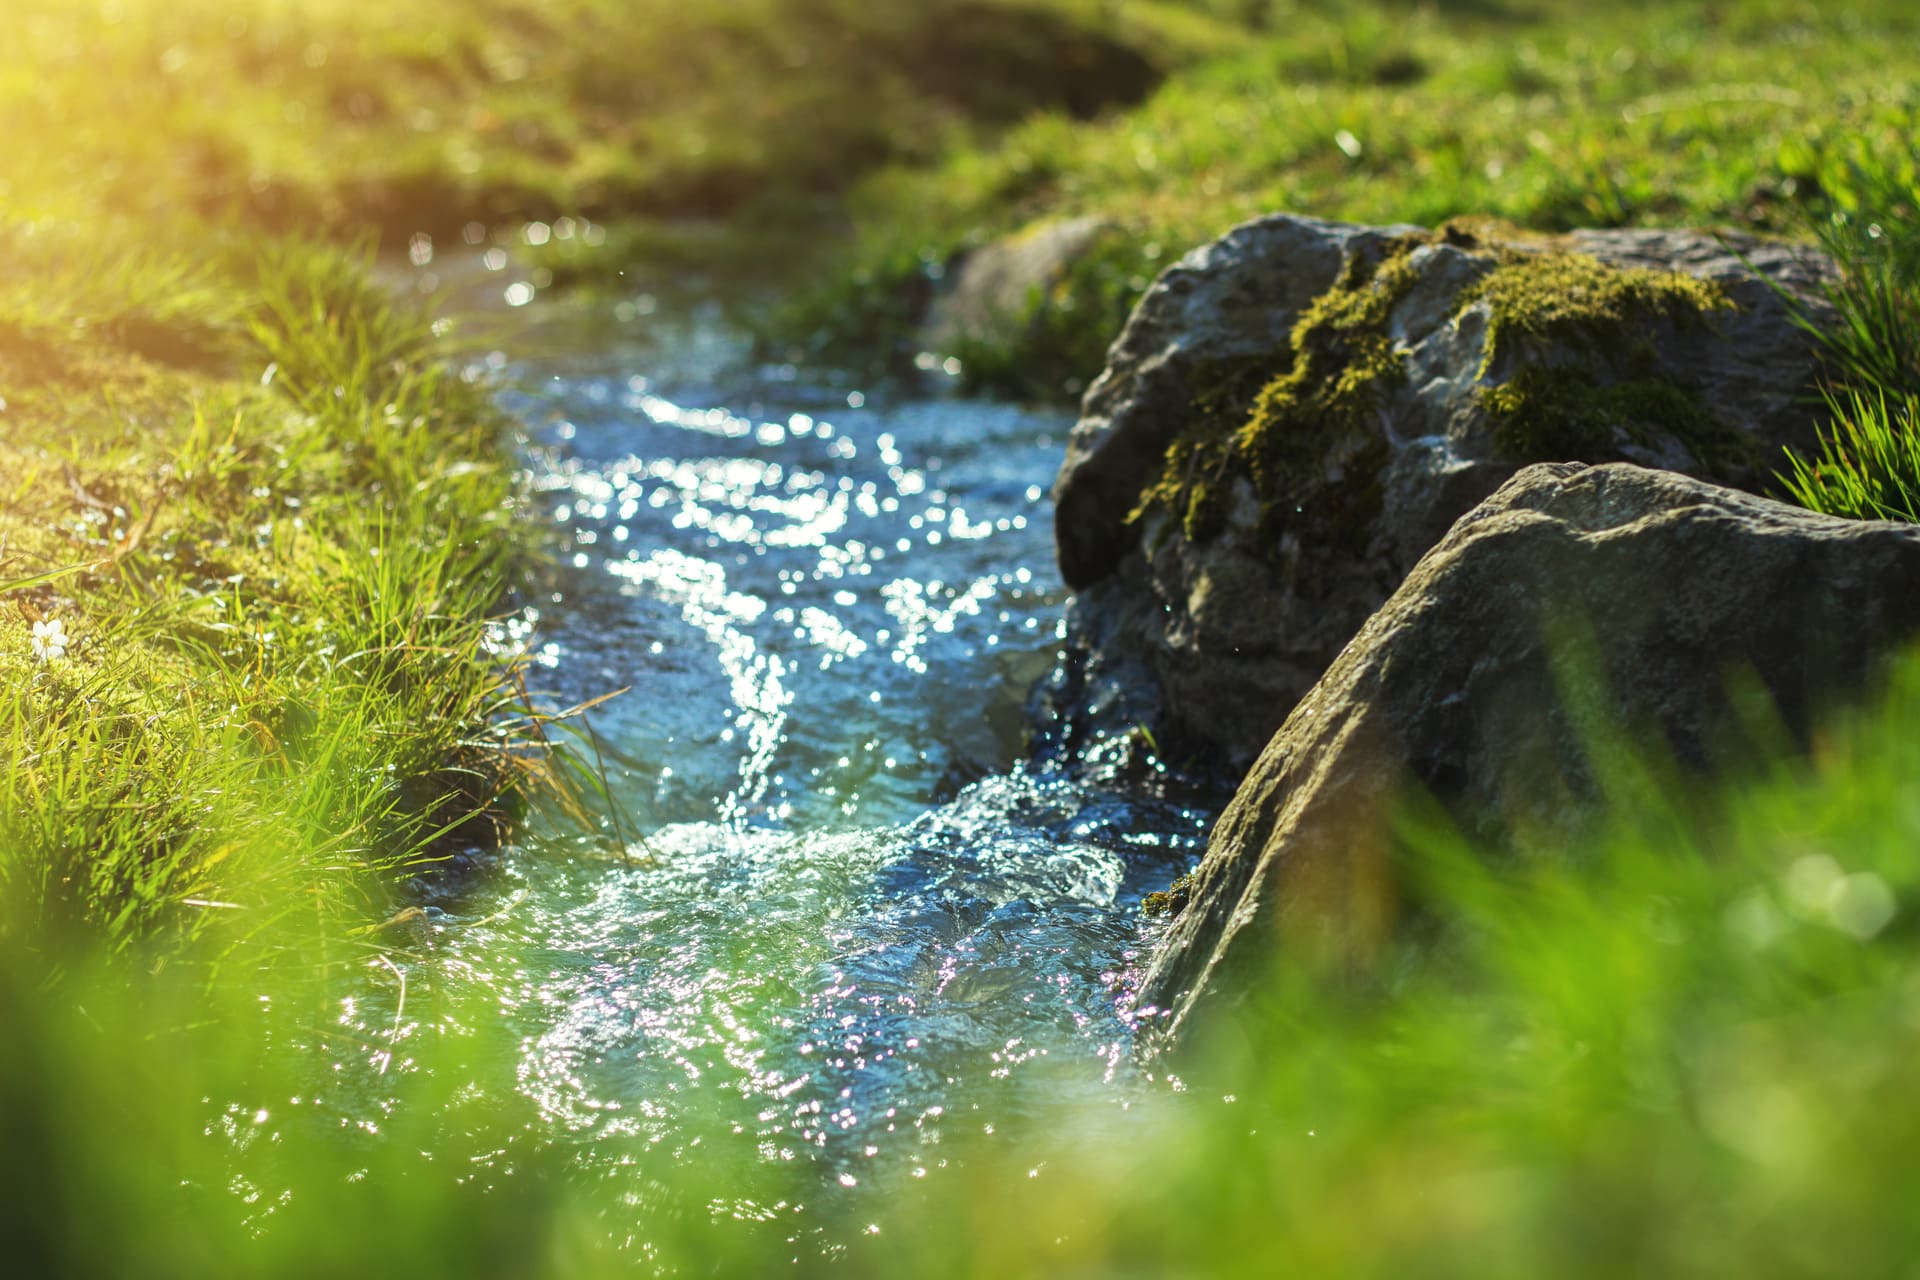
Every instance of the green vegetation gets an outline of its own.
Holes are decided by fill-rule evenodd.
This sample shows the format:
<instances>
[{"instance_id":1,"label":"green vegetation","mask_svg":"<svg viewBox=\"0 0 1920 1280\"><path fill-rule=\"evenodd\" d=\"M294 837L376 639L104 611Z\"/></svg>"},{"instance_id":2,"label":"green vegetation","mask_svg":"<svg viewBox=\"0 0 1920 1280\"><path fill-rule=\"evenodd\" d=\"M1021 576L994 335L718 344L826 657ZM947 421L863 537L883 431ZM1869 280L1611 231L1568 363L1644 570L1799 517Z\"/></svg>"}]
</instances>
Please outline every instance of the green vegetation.
<instances>
[{"instance_id":1,"label":"green vegetation","mask_svg":"<svg viewBox=\"0 0 1920 1280\"><path fill-rule=\"evenodd\" d=\"M1492 420L1495 441L1506 455L1517 460L1550 461L1569 457L1602 458L1614 455L1623 440L1643 441L1656 429L1693 442L1724 440L1723 448L1738 448L1738 436L1722 427L1691 393L1657 377L1602 384L1588 371L1527 364L1504 382L1481 389L1478 400Z\"/></svg>"},{"instance_id":2,"label":"green vegetation","mask_svg":"<svg viewBox=\"0 0 1920 1280\"><path fill-rule=\"evenodd\" d=\"M1068 120L1148 93L1169 69L1226 43L1228 31L1179 5L1131 0L938 0L910 5L874 5L855 0L733 0L719 5L663 0L416 0L376 7L343 0L184 0L169 4L21 0L9 8L9 45L0 56L0 114L13 140L0 197L28 208L79 186L102 207L129 216L239 217L255 228L359 230L378 225L400 244L413 232L455 233L470 221L756 214L766 222L820 221L820 204L885 162L921 162L1034 111L1057 110ZM169 163L156 165L139 150L164 140Z\"/></svg>"},{"instance_id":3,"label":"green vegetation","mask_svg":"<svg viewBox=\"0 0 1920 1280\"><path fill-rule=\"evenodd\" d=\"M1236 7L1252 26L1231 52L1181 69L1143 106L1088 125L1045 114L1019 126L994 147L957 152L930 170L885 169L851 196L858 230L839 284L825 286L844 306L910 289L927 262L1036 219L1098 214L1126 226L1140 247L1189 247L1247 218L1279 210L1377 223L1437 226L1459 215L1488 215L1543 232L1586 226L1708 224L1798 235L1807 211L1850 207L1878 156L1907 165L1915 134L1920 12L1895 0L1819 6L1794 0L1752 0L1724 5L1675 0L1599 8L1547 0L1517 0L1502 5L1257 3ZM865 349L913 340L876 319ZM1096 370L1057 367L1055 387Z\"/></svg>"},{"instance_id":4,"label":"green vegetation","mask_svg":"<svg viewBox=\"0 0 1920 1280\"><path fill-rule=\"evenodd\" d=\"M1147 894L1142 903L1142 910L1149 915L1177 915L1189 905L1193 887L1193 876L1190 872L1175 878L1166 891L1158 891Z\"/></svg>"},{"instance_id":5,"label":"green vegetation","mask_svg":"<svg viewBox=\"0 0 1920 1280\"><path fill-rule=\"evenodd\" d=\"M1819 341L1834 382L1826 397L1831 419L1812 457L1789 457L1780 481L1798 502L1810 508L1853 518L1920 520L1920 340L1920 181L1911 170L1877 164L1857 167L1860 191L1850 208L1836 209L1820 227L1822 240L1842 266L1842 277L1826 292L1837 321L1828 323L1804 314L1799 317Z\"/></svg>"},{"instance_id":6,"label":"green vegetation","mask_svg":"<svg viewBox=\"0 0 1920 1280\"><path fill-rule=\"evenodd\" d=\"M0 299L7 438L0 446L0 542L9 589L0 604L0 890L27 914L10 922L48 943L127 947L195 936L221 917L228 937L266 940L289 912L314 912L346 929L385 909L383 869L408 867L467 840L485 842L543 763L518 751L534 722L503 718L516 699L486 621L535 548L516 515L505 428L485 385L459 376L426 318L400 305L344 258L236 241L215 264L108 250L43 229L15 235L9 254L36 269Z\"/></svg>"},{"instance_id":7,"label":"green vegetation","mask_svg":"<svg viewBox=\"0 0 1920 1280\"><path fill-rule=\"evenodd\" d=\"M1503 380L1483 387L1477 397L1492 421L1496 445L1517 461L1613 457L1623 442L1647 443L1656 431L1684 441L1700 461L1743 461L1751 450L1740 435L1719 422L1694 393L1650 373L1657 359L1651 335L1660 326L1704 325L1734 305L1718 287L1681 272L1612 267L1585 255L1550 250L1536 253L1506 253L1502 264L1462 293L1455 313L1485 304L1487 324L1480 376L1505 368ZM1585 366L1529 364L1525 352L1539 342L1590 354Z\"/></svg>"},{"instance_id":8,"label":"green vegetation","mask_svg":"<svg viewBox=\"0 0 1920 1280\"><path fill-rule=\"evenodd\" d=\"M1427 930L1331 973L1294 950L1223 1024L1171 1064L1189 1087L1112 1139L1063 1139L1035 1178L1030 1150L974 1173L966 1221L995 1223L993 1231L946 1230L937 1241L880 1237L881 1271L908 1263L945 1275L1035 1272L1473 1276L1738 1274L1800 1277L1899 1274L1915 1246L1909 1200L1920 1136L1907 1076L1919 1029L1920 961L1913 924L1920 883L1909 781L1920 764L1909 727L1920 708L1920 668L1908 662L1876 711L1836 727L1811 761L1781 760L1706 805L1619 760L1616 823L1587 846L1495 862L1425 821L1405 826L1394 866L1404 886L1431 910Z\"/></svg>"},{"instance_id":9,"label":"green vegetation","mask_svg":"<svg viewBox=\"0 0 1920 1280\"><path fill-rule=\"evenodd\" d=\"M1920 395L1911 394L1889 401L1884 392L1870 393L1856 388L1833 393L1829 401L1831 421L1821 435L1818 451L1809 459L1790 454L1782 481L1795 500L1808 508L1851 518L1920 522Z\"/></svg>"},{"instance_id":10,"label":"green vegetation","mask_svg":"<svg viewBox=\"0 0 1920 1280\"><path fill-rule=\"evenodd\" d=\"M1458 312L1484 302L1489 313L1480 375L1484 376L1517 347L1533 341L1583 342L1615 354L1649 322L1699 323L1732 305L1719 288L1681 272L1612 267L1582 253L1507 254L1502 264L1464 291L1457 303Z\"/></svg>"}]
</instances>

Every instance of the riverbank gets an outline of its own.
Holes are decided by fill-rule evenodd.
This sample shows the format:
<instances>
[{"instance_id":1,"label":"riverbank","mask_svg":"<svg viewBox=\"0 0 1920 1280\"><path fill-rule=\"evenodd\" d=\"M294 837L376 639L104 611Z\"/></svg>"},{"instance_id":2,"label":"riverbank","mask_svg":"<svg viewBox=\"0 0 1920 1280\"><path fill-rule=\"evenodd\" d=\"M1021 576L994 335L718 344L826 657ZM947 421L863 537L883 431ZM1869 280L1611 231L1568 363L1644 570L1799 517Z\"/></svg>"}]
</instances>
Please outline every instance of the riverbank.
<instances>
[{"instance_id":1,"label":"riverbank","mask_svg":"<svg viewBox=\"0 0 1920 1280\"><path fill-rule=\"evenodd\" d=\"M525 719L514 721L511 638L489 622L540 548L518 508L510 432L485 380L464 376L443 328L381 287L352 255L238 238L176 256L149 243L116 247L64 226L12 227L9 288L0 305L4 394L0 582L9 587L0 624L1 739L10 763L0 784L0 833L11 924L49 944L117 949L195 937L216 921L233 938L268 934L296 903L341 931L388 909L383 875L492 838L541 766Z\"/></svg>"},{"instance_id":2,"label":"riverbank","mask_svg":"<svg viewBox=\"0 0 1920 1280\"><path fill-rule=\"evenodd\" d=\"M962 352L976 386L1029 397L1073 399L1100 369L1106 345L1153 276L1188 249L1251 217L1280 212L1359 222L1437 226L1454 217L1491 217L1539 232L1629 226L1714 227L1800 238L1811 220L1857 208L1883 166L1910 177L1920 80L1915 11L1894 0L1821 7L1780 0L1723 5L1680 0L1598 9L1551 0L1492 5L1239 5L1243 29L1232 51L1179 70L1142 105L1089 123L1041 115L989 145L952 152L932 167L881 170L850 193L854 230L835 269L769 326L815 360L876 353L895 362L922 342L917 305L957 254L1033 226L1086 217L1108 222L1112 232L1050 284L992 341Z\"/></svg>"}]
</instances>

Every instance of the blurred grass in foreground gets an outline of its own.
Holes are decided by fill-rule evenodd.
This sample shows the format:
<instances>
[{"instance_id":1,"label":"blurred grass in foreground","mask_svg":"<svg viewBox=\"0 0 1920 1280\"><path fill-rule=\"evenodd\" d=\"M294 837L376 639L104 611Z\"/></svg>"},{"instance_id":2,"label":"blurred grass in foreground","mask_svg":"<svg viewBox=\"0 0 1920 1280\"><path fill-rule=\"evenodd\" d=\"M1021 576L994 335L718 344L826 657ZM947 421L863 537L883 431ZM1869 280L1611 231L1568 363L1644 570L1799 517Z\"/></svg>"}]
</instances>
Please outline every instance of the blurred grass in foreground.
<instances>
[{"instance_id":1,"label":"blurred grass in foreground","mask_svg":"<svg viewBox=\"0 0 1920 1280\"><path fill-rule=\"evenodd\" d=\"M1633 778L1640 802L1589 843L1519 862L1490 858L1429 824L1406 827L1398 866L1430 918L1345 977L1287 958L1241 1012L1172 1063L1185 1084L1136 1101L1123 1121L1034 1103L1019 1131L947 1140L947 1168L798 1214L827 1195L713 1119L705 1143L662 1154L638 1137L569 1153L510 1083L518 1042L483 983L429 952L396 953L392 971L362 953L359 984L267 975L206 993L179 972L76 971L51 992L22 979L19 931L1 934L0 1118L9 1139L9 1240L62 1274L332 1274L366 1268L433 1275L757 1274L799 1258L802 1273L955 1275L1896 1275L1920 1244L1909 1206L1920 1170L1920 1111L1911 1104L1911 1063L1920 1046L1920 802L1910 782L1919 771L1920 659L1907 659L1873 709L1830 724L1811 759L1780 759L1714 797L1662 789L1650 774Z\"/></svg>"},{"instance_id":2,"label":"blurred grass in foreground","mask_svg":"<svg viewBox=\"0 0 1920 1280\"><path fill-rule=\"evenodd\" d=\"M1722 1274L1831 1277L1905 1274L1920 1240L1909 1206L1920 1174L1920 1113L1911 1102L1910 1065L1920 1041L1920 846L1913 716L1920 712L1920 663L1907 660L1879 707L1825 733L1811 762L1782 762L1711 800L1641 784L1638 804L1589 845L1516 866L1416 824L1407 831L1398 868L1436 915L1424 940L1403 940L1377 956L1365 978L1342 980L1289 957L1242 1011L1181 1057L1190 1090L1136 1137L1029 1175L1013 1161L978 1176L979 1199L938 1244L910 1239L890 1258L940 1275L1015 1272L1477 1276Z\"/></svg>"}]
</instances>

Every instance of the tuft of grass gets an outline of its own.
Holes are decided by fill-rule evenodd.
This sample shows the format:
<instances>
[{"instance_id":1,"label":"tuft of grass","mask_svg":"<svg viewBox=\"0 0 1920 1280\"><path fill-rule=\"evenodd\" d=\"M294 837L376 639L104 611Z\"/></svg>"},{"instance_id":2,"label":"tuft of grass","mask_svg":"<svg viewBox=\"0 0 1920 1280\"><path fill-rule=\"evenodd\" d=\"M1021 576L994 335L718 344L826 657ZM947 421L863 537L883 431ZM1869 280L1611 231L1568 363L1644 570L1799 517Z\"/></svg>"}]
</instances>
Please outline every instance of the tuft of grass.
<instances>
[{"instance_id":1,"label":"tuft of grass","mask_svg":"<svg viewBox=\"0 0 1920 1280\"><path fill-rule=\"evenodd\" d=\"M1892 520L1920 523L1920 394L1910 393L1890 401L1884 391L1869 392L1854 388L1828 393L1829 424L1821 431L1817 451L1810 457L1787 454L1788 469L1779 479L1794 501L1810 509L1855 519Z\"/></svg>"},{"instance_id":2,"label":"tuft of grass","mask_svg":"<svg viewBox=\"0 0 1920 1280\"><path fill-rule=\"evenodd\" d=\"M0 891L23 909L11 922L52 949L162 950L207 932L268 945L288 912L313 912L339 932L390 908L393 876L470 843L485 843L546 771L533 720L506 721L519 699L488 619L537 551L517 515L507 431L485 384L462 376L430 317L393 301L356 258L238 241L194 268L166 250L126 245L30 258L0 302L0 367L35 374L8 378L0 477L0 776ZM72 640L63 656L36 657L30 629L57 619Z\"/></svg>"},{"instance_id":3,"label":"tuft of grass","mask_svg":"<svg viewBox=\"0 0 1920 1280\"><path fill-rule=\"evenodd\" d=\"M1818 322L1796 304L1795 318L1810 333L1822 354L1829 383L1824 395L1830 416L1811 458L1789 454L1780 481L1793 499L1812 509L1854 518L1920 521L1920 418L1920 195L1920 152L1909 149L1856 157L1849 166L1850 183L1815 229L1840 268L1839 278L1824 291L1834 319Z\"/></svg>"}]
</instances>

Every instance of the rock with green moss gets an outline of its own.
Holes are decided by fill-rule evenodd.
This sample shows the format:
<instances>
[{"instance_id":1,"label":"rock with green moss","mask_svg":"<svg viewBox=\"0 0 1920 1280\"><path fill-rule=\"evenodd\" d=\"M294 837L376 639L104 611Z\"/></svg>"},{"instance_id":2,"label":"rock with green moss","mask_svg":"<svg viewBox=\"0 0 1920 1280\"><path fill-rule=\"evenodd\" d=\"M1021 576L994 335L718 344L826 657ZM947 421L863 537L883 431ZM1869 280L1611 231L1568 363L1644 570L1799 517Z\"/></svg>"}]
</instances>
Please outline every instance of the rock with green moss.
<instances>
[{"instance_id":1,"label":"rock with green moss","mask_svg":"<svg viewBox=\"0 0 1920 1280\"><path fill-rule=\"evenodd\" d=\"M1811 248L1686 231L1600 231L1541 238L1486 223L1376 228L1281 216L1246 224L1167 270L1140 303L1087 396L1056 486L1056 542L1063 575L1076 590L1067 664L1040 700L1059 737L1099 731L1105 715L1149 724L1173 753L1248 762L1369 615L1455 520L1529 462L1625 460L1755 490L1767 486L1785 448L1812 443L1814 351L1775 289L1789 290L1812 306L1831 266Z\"/></svg>"}]
</instances>

